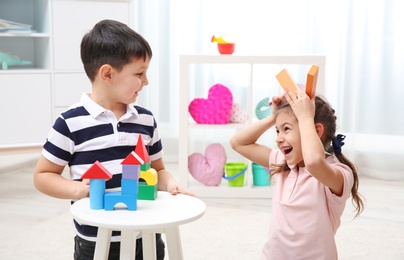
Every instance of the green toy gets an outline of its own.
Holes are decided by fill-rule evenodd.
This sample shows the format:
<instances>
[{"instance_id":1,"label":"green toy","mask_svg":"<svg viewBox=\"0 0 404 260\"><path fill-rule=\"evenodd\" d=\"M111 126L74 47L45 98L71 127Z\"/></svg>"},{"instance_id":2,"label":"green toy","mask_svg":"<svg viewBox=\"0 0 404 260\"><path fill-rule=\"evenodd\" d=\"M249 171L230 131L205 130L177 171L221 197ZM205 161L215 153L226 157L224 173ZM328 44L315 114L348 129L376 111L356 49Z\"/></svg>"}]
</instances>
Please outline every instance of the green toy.
<instances>
[{"instance_id":1,"label":"green toy","mask_svg":"<svg viewBox=\"0 0 404 260\"><path fill-rule=\"evenodd\" d=\"M158 176L157 171L149 166L148 169L140 171L138 190L138 200L154 200L157 198L158 194Z\"/></svg>"},{"instance_id":2,"label":"green toy","mask_svg":"<svg viewBox=\"0 0 404 260\"><path fill-rule=\"evenodd\" d=\"M7 70L9 66L15 66L28 65L32 64L32 62L19 59L18 57L7 54L3 52L0 52L0 61L1 67L3 70Z\"/></svg>"}]
</instances>

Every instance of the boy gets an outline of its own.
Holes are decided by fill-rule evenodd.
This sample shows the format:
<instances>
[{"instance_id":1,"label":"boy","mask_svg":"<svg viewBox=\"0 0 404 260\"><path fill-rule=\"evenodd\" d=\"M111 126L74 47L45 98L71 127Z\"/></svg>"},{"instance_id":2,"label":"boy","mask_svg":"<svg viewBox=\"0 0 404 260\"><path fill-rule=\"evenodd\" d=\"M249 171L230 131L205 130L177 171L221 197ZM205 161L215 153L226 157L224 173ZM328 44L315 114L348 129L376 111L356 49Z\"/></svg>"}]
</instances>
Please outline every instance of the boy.
<instances>
[{"instance_id":1,"label":"boy","mask_svg":"<svg viewBox=\"0 0 404 260\"><path fill-rule=\"evenodd\" d=\"M34 173L34 184L39 191L56 198L77 200L89 196L89 180L80 181L82 174L98 159L113 175L112 179L107 182L107 189L120 188L122 175L120 163L135 147L140 134L151 158L151 165L158 173L158 189L167 191L174 195L178 193L193 195L180 187L169 171L165 169L162 157L163 153L161 140L157 129L157 125L152 113L146 109L133 104L136 100L139 93L148 83L146 74L152 54L149 44L143 37L124 24L113 20L103 20L96 24L92 30L83 37L81 44L81 57L85 71L92 84L92 92L83 94L79 103L72 106L57 119L49 134ZM76 230L74 259L93 259L97 228L81 225L74 220ZM119 259L119 233L113 231L109 259ZM164 259L164 244L159 233L156 237L157 253L158 259ZM136 259L142 259L142 250L141 239L137 239L136 251ZM66 164L70 166L70 179L66 179L61 175Z\"/></svg>"}]
</instances>

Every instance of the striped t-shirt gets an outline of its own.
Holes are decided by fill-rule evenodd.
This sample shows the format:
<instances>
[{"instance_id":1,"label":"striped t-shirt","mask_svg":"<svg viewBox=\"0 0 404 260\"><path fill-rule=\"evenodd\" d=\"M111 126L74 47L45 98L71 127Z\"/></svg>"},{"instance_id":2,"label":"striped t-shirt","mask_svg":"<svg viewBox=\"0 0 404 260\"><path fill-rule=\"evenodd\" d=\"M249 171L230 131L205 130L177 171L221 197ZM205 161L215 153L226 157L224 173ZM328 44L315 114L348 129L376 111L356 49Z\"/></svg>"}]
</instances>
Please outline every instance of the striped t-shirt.
<instances>
[{"instance_id":1,"label":"striped t-shirt","mask_svg":"<svg viewBox=\"0 0 404 260\"><path fill-rule=\"evenodd\" d=\"M80 180L85 171L97 160L114 175L106 184L107 191L121 186L122 168L121 162L135 149L139 135L141 135L149 155L151 161L161 158L163 154L162 146L154 116L150 111L142 107L135 105L128 105L126 114L118 120L112 112L100 106L89 97L89 94L84 93L79 103L72 106L58 117L49 133L42 152L43 156L52 162L59 165L64 166L68 165L70 168L70 178L73 180ZM95 241L96 233L96 228L75 224L79 235L86 239Z\"/></svg>"}]
</instances>

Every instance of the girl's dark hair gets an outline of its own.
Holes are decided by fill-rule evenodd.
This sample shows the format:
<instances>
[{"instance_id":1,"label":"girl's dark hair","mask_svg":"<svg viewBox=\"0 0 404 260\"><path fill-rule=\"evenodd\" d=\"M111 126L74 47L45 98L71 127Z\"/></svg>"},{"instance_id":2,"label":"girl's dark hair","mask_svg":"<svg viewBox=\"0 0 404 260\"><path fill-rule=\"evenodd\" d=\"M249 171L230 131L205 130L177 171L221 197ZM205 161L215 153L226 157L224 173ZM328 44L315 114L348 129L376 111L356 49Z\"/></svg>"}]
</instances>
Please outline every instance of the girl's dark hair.
<instances>
[{"instance_id":1,"label":"girl's dark hair","mask_svg":"<svg viewBox=\"0 0 404 260\"><path fill-rule=\"evenodd\" d=\"M92 82L94 81L100 67L105 64L108 64L118 70L122 70L123 66L129 63L134 59L141 58L145 60L152 57L152 50L147 41L139 34L126 25L120 22L112 20L103 20L98 22L91 31L84 35L81 44L81 57L84 68L87 75Z\"/></svg>"},{"instance_id":2,"label":"girl's dark hair","mask_svg":"<svg viewBox=\"0 0 404 260\"><path fill-rule=\"evenodd\" d=\"M321 138L321 140L326 151L334 154L338 161L348 166L352 171L354 179L354 183L352 189L351 188L352 201L355 207L357 213L356 213L355 217L359 215L363 210L364 204L358 191L359 181L358 175L357 168L348 158L341 153L334 153L332 146L332 141L336 136L336 122L337 118L335 114L335 110L332 108L328 102L320 97L316 96L315 99L315 111L314 122L323 124L324 129L324 133ZM290 170L285 162L285 165L271 165L271 175L285 171ZM281 111L285 109L289 109L292 114L290 105L286 102L284 102L277 111L277 115Z\"/></svg>"}]
</instances>

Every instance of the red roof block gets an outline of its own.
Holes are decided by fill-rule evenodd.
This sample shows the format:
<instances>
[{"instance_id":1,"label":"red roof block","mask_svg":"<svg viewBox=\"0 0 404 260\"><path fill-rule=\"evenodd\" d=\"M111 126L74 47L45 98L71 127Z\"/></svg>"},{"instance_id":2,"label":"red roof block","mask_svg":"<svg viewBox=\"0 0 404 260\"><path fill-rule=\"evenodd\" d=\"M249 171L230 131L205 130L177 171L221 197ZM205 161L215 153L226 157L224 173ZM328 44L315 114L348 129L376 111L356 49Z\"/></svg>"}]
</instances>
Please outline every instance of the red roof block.
<instances>
[{"instance_id":1,"label":"red roof block","mask_svg":"<svg viewBox=\"0 0 404 260\"><path fill-rule=\"evenodd\" d=\"M82 175L81 179L104 179L108 180L112 178L112 175L98 160Z\"/></svg>"},{"instance_id":2,"label":"red roof block","mask_svg":"<svg viewBox=\"0 0 404 260\"><path fill-rule=\"evenodd\" d=\"M121 164L141 165L146 163L150 161L150 159L146 148L143 142L141 135L139 135L137 144L135 150L128 155L122 162Z\"/></svg>"}]
</instances>

